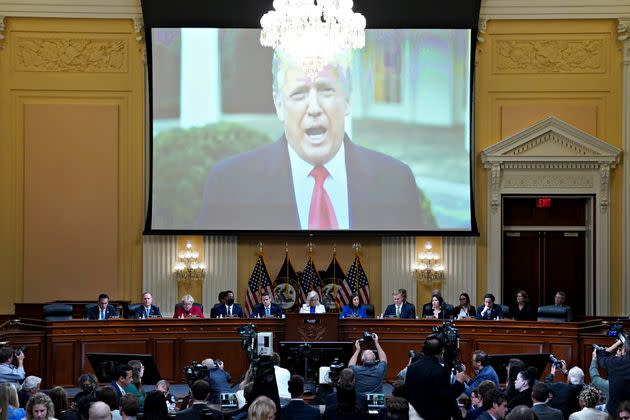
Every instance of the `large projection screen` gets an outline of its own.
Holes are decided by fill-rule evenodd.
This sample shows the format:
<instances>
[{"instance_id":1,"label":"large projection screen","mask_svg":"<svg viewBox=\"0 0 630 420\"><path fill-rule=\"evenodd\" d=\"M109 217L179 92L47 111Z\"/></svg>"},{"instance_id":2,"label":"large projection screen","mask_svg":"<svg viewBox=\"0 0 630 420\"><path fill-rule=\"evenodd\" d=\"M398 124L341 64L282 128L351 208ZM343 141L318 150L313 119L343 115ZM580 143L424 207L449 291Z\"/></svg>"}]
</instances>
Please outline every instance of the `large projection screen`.
<instances>
[{"instance_id":1,"label":"large projection screen","mask_svg":"<svg viewBox=\"0 0 630 420\"><path fill-rule=\"evenodd\" d=\"M147 29L151 101L150 197L146 232L258 232L337 231L406 234L475 234L471 157L472 64L474 27L401 27L367 28L364 49L342 52L314 78L305 76L290 55L260 46L260 28L220 26L215 19L202 26L197 18L192 28L187 20L157 21ZM313 225L316 196L321 207L321 195L312 169L319 166L325 168L324 207L333 214L333 224Z\"/></svg>"}]
</instances>

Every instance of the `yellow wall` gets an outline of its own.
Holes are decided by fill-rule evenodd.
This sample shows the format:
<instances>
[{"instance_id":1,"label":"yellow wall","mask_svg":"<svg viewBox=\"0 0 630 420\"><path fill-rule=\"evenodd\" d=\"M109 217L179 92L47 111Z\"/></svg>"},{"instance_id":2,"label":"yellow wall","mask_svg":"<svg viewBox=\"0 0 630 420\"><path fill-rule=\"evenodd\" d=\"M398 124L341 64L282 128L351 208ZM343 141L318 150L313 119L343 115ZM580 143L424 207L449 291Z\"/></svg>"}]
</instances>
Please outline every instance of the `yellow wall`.
<instances>
[{"instance_id":1,"label":"yellow wall","mask_svg":"<svg viewBox=\"0 0 630 420\"><path fill-rule=\"evenodd\" d=\"M142 249L144 161L143 153L144 85L143 39L138 43L132 20L6 18L0 63L0 313L13 313L13 302L40 301L66 298L93 299L104 287L115 299L129 299L139 294L142 282ZM486 293L486 258L487 176L478 159L481 150L549 115L554 115L621 148L621 54L616 20L542 21L490 21L477 52L476 82L475 206L480 233L478 257L477 294ZM618 166L611 175L611 304L613 314L621 310L621 206L622 168ZM377 237L360 239L363 244L361 255L372 289L372 301L380 303L381 263L380 241ZM344 271L352 263L352 240L329 239L316 241L315 255L317 267L324 270L330 260L334 241ZM255 260L258 239L240 238L238 245L238 292L243 293ZM270 274L274 278L283 259L286 237L273 236L263 239ZM289 238L290 254L297 271L306 264L308 238ZM47 209L62 202L69 209L68 213ZM428 291L421 288L416 302L428 301ZM93 149L81 141L96 145Z\"/></svg>"},{"instance_id":2,"label":"yellow wall","mask_svg":"<svg viewBox=\"0 0 630 420\"><path fill-rule=\"evenodd\" d=\"M476 84L476 145L475 149L476 169L476 208L481 235L478 242L477 295L484 295L487 287L487 175L479 160L479 155L482 150L548 116L553 115L621 149L621 82L622 55L617 37L617 20L523 21L488 21L484 42L478 45ZM611 262L611 313L619 315L621 308L621 227L622 169L620 164L611 174Z\"/></svg>"},{"instance_id":3,"label":"yellow wall","mask_svg":"<svg viewBox=\"0 0 630 420\"><path fill-rule=\"evenodd\" d=\"M1 281L0 313L13 313L13 302L40 302L58 299L95 299L98 293L106 291L115 299L128 299L139 294L142 280L143 179L144 80L143 43L137 41L132 20L107 20L6 18L0 57L0 217L0 275Z\"/></svg>"}]
</instances>

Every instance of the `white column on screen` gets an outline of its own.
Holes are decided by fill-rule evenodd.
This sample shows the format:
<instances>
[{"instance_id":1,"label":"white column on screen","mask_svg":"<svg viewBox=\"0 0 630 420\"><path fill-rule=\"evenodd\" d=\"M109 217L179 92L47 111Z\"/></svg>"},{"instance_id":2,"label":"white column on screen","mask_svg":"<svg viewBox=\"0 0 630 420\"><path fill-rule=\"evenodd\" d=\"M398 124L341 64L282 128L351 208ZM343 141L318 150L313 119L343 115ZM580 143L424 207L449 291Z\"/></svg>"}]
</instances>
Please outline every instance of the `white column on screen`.
<instances>
[{"instance_id":1,"label":"white column on screen","mask_svg":"<svg viewBox=\"0 0 630 420\"><path fill-rule=\"evenodd\" d=\"M218 292L225 290L232 290L235 295L235 300L244 307L244 296L239 296L237 288L237 236L206 236L204 239L204 252L203 259L206 265L207 269L206 279L204 283L203 292L204 311L207 317L212 307L217 301Z\"/></svg>"},{"instance_id":2,"label":"white column on screen","mask_svg":"<svg viewBox=\"0 0 630 420\"><path fill-rule=\"evenodd\" d=\"M173 235L147 235L143 237L143 279L142 290L151 292L154 300L153 304L159 306L164 317L172 317L175 304L179 302L179 297L177 295L177 285L173 277L173 269L177 261L177 237ZM140 301L140 296L131 300L134 302Z\"/></svg>"},{"instance_id":3,"label":"white column on screen","mask_svg":"<svg viewBox=\"0 0 630 420\"><path fill-rule=\"evenodd\" d=\"M219 45L219 30L215 28L183 28L181 39L181 87L180 110L180 126L184 128L204 125L217 122L221 116L221 87Z\"/></svg>"},{"instance_id":4,"label":"white column on screen","mask_svg":"<svg viewBox=\"0 0 630 420\"><path fill-rule=\"evenodd\" d=\"M444 299L450 304L458 305L459 294L465 292L469 294L472 304L478 305L476 293L476 265L477 239L474 237L454 237L449 236L443 237L442 244L443 263L445 267L445 280L442 284L442 291Z\"/></svg>"},{"instance_id":5,"label":"white column on screen","mask_svg":"<svg viewBox=\"0 0 630 420\"><path fill-rule=\"evenodd\" d=\"M381 314L387 306L392 303L391 291L404 287L407 291L408 300L416 305L416 311L418 311L419 302L414 302L417 294L416 282L413 275L413 267L416 263L415 256L415 247L416 241L415 237L384 237L382 240L382 273Z\"/></svg>"}]
</instances>

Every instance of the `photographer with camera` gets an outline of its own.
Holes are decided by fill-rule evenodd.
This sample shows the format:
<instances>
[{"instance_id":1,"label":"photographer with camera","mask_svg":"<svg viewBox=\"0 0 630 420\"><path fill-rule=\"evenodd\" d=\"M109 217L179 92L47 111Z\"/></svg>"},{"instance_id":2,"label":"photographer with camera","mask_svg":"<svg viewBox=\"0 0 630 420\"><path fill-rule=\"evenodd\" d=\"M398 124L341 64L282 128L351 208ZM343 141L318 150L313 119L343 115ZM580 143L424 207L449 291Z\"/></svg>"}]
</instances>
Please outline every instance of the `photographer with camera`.
<instances>
[{"instance_id":1,"label":"photographer with camera","mask_svg":"<svg viewBox=\"0 0 630 420\"><path fill-rule=\"evenodd\" d=\"M23 362L25 357L23 349L15 350L13 347L8 346L0 348L0 383L7 383L18 384L18 381L24 380L25 376L25 372Z\"/></svg>"},{"instance_id":2,"label":"photographer with camera","mask_svg":"<svg viewBox=\"0 0 630 420\"><path fill-rule=\"evenodd\" d=\"M208 374L207 381L210 386L210 391L208 401L211 404L220 404L220 393L232 393L233 391L229 383L231 377L229 373L224 370L224 363L220 360L206 359L201 363L208 368Z\"/></svg>"},{"instance_id":3,"label":"photographer with camera","mask_svg":"<svg viewBox=\"0 0 630 420\"><path fill-rule=\"evenodd\" d=\"M355 385L357 393L383 393L383 381L387 368L387 357L379 342L377 334L373 333L371 334L366 331L361 339L356 340L355 345L355 352L348 363L348 367L354 371L355 377ZM378 354L378 361L372 349L362 349L362 345L371 345L372 343L375 347ZM361 354L362 365L356 365Z\"/></svg>"},{"instance_id":4,"label":"photographer with camera","mask_svg":"<svg viewBox=\"0 0 630 420\"><path fill-rule=\"evenodd\" d=\"M630 343L624 330L619 333L619 339L607 349L597 351L597 362L599 368L605 368L608 374L609 388L609 398L606 405L606 409L609 414L617 413L617 408L620 403L630 399L630 387L627 386L630 381ZM619 357L615 356L616 349L621 346L621 352Z\"/></svg>"},{"instance_id":5,"label":"photographer with camera","mask_svg":"<svg viewBox=\"0 0 630 420\"><path fill-rule=\"evenodd\" d=\"M551 407L561 410L566 419L572 413L580 410L578 397L584 385L584 373L581 368L575 366L567 371L567 366L565 360L559 360L550 354L551 369L549 374L544 381L553 397L547 404ZM558 370L567 375L566 382L554 382L554 378Z\"/></svg>"},{"instance_id":6,"label":"photographer with camera","mask_svg":"<svg viewBox=\"0 0 630 420\"><path fill-rule=\"evenodd\" d=\"M451 371L440 364L445 345L437 334L427 336L423 346L423 357L409 366L407 370L405 382L407 386L409 401L421 417L425 419L448 419L452 417L461 418L457 404L457 398L465 389L464 385L465 373L461 370L454 375L455 381L451 384Z\"/></svg>"}]
</instances>

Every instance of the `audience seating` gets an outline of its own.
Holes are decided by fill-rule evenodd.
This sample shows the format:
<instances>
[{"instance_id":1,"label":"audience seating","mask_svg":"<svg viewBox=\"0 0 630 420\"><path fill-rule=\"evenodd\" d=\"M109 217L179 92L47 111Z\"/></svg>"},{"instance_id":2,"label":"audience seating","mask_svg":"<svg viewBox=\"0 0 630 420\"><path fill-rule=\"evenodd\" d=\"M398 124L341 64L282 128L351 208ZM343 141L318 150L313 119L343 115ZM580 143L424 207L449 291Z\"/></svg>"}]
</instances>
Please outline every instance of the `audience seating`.
<instances>
[{"instance_id":1,"label":"audience seating","mask_svg":"<svg viewBox=\"0 0 630 420\"><path fill-rule=\"evenodd\" d=\"M546 305L538 307L538 315L537 320L540 321L563 322L570 322L573 320L573 316L571 308L567 306Z\"/></svg>"},{"instance_id":2,"label":"audience seating","mask_svg":"<svg viewBox=\"0 0 630 420\"><path fill-rule=\"evenodd\" d=\"M497 304L501 309L503 314L503 318L512 318L513 316L511 313L511 308L507 305L501 304Z\"/></svg>"},{"instance_id":3,"label":"audience seating","mask_svg":"<svg viewBox=\"0 0 630 420\"><path fill-rule=\"evenodd\" d=\"M45 321L58 321L71 320L73 312L73 306L69 304L59 303L46 304L48 305L43 306L43 316Z\"/></svg>"}]
</instances>

